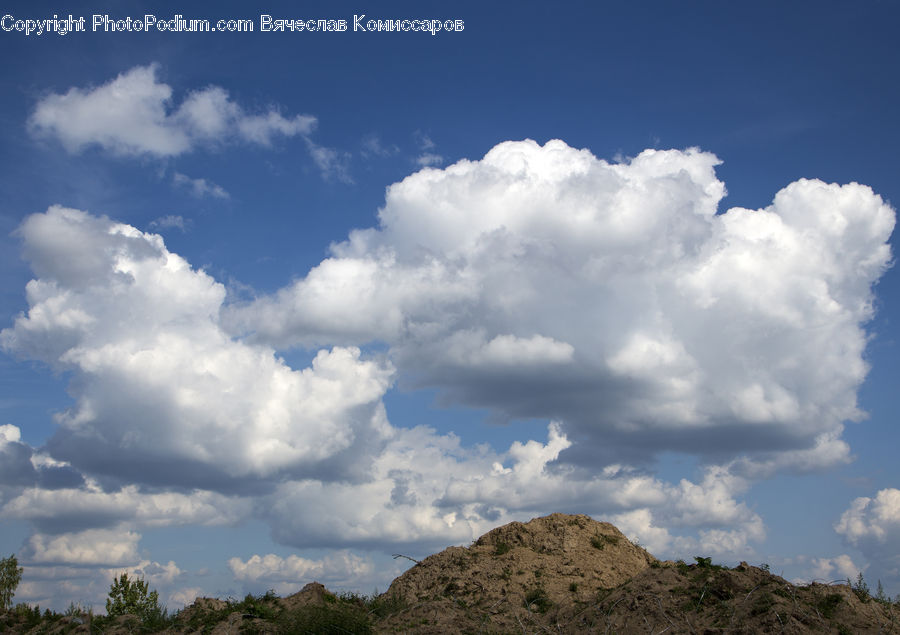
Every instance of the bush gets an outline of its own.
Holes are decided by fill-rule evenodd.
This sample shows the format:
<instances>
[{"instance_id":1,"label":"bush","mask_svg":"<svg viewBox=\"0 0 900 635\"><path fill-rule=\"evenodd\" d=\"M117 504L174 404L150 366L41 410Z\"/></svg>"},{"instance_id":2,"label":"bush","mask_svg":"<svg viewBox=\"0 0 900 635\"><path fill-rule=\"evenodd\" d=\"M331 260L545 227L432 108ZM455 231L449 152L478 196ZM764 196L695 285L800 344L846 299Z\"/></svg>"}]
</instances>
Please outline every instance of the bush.
<instances>
[{"instance_id":1,"label":"bush","mask_svg":"<svg viewBox=\"0 0 900 635\"><path fill-rule=\"evenodd\" d=\"M157 590L149 591L147 582L142 579L130 580L124 571L120 577L115 577L110 589L106 603L106 609L108 617L114 617L127 614L137 616L143 624L149 626L156 625L166 621L167 617L167 611L159 606Z\"/></svg>"},{"instance_id":2,"label":"bush","mask_svg":"<svg viewBox=\"0 0 900 635\"><path fill-rule=\"evenodd\" d=\"M530 611L533 607L539 613L544 614L553 604L542 587L536 587L526 593L524 606Z\"/></svg>"},{"instance_id":3,"label":"bush","mask_svg":"<svg viewBox=\"0 0 900 635\"><path fill-rule=\"evenodd\" d=\"M398 612L407 608L407 603L403 596L397 593L380 595L376 592L370 598L363 598L364 605L368 608L368 613L376 618L381 618ZM347 603L353 603L352 595L345 595L340 598Z\"/></svg>"},{"instance_id":4,"label":"bush","mask_svg":"<svg viewBox=\"0 0 900 635\"><path fill-rule=\"evenodd\" d=\"M868 602L871 598L870 591L868 585L865 581L862 572L858 572L857 580L855 584L848 579L847 582L860 601L864 603Z\"/></svg>"},{"instance_id":5,"label":"bush","mask_svg":"<svg viewBox=\"0 0 900 635\"><path fill-rule=\"evenodd\" d=\"M341 602L339 603L320 606L313 605L303 606L289 613L284 614L278 621L279 632L288 633L353 633L357 635L367 635L373 632L372 623L364 608L358 605Z\"/></svg>"},{"instance_id":6,"label":"bush","mask_svg":"<svg viewBox=\"0 0 900 635\"><path fill-rule=\"evenodd\" d=\"M815 606L827 620L833 618L836 610L843 600L843 597L838 593L827 594L824 598L819 599Z\"/></svg>"},{"instance_id":7,"label":"bush","mask_svg":"<svg viewBox=\"0 0 900 635\"><path fill-rule=\"evenodd\" d=\"M14 554L0 561L0 610L9 610L12 606L12 600L16 589L22 577L23 569L19 567Z\"/></svg>"},{"instance_id":8,"label":"bush","mask_svg":"<svg viewBox=\"0 0 900 635\"><path fill-rule=\"evenodd\" d=\"M607 544L612 545L617 545L620 539L616 536L608 535L598 533L590 539L593 547L599 550L603 550Z\"/></svg>"},{"instance_id":9,"label":"bush","mask_svg":"<svg viewBox=\"0 0 900 635\"><path fill-rule=\"evenodd\" d=\"M30 630L41 623L41 611L39 605L30 606L23 603L19 603L11 610L21 621L22 626L26 630Z\"/></svg>"},{"instance_id":10,"label":"bush","mask_svg":"<svg viewBox=\"0 0 900 635\"><path fill-rule=\"evenodd\" d=\"M876 594L872 597L878 602L886 605L891 603L890 597L886 595L880 578L877 583L877 589Z\"/></svg>"},{"instance_id":11,"label":"bush","mask_svg":"<svg viewBox=\"0 0 900 635\"><path fill-rule=\"evenodd\" d=\"M275 618L280 613L281 609L277 602L277 596L274 590L269 590L264 595L256 596L248 593L242 601L234 604L230 607L232 611L239 611L243 614L266 620L270 620Z\"/></svg>"}]
</instances>

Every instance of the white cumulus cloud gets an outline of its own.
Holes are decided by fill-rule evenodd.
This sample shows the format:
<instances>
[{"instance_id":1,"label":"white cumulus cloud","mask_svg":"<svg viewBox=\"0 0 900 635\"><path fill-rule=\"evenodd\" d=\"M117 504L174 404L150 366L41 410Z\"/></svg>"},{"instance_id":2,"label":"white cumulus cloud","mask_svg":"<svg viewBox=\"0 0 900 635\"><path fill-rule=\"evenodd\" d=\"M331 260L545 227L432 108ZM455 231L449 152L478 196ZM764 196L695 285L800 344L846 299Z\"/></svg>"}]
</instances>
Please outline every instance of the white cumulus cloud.
<instances>
[{"instance_id":1,"label":"white cumulus cloud","mask_svg":"<svg viewBox=\"0 0 900 635\"><path fill-rule=\"evenodd\" d=\"M29 217L20 229L26 255L39 277L27 285L29 311L17 318L14 326L0 332L0 344L10 353L42 361L55 368L76 373L79 380L71 385L76 404L56 417L60 430L47 444L52 455L85 471L129 481L208 488L241 487L245 476L263 478L314 471L344 478L366 468L361 456L390 434L381 398L392 382L391 365L361 358L358 348L322 349L309 368L295 372L268 348L234 341L218 325L218 316L225 294L224 287L165 248L159 236L72 209L53 207L46 213Z\"/></svg>"},{"instance_id":2,"label":"white cumulus cloud","mask_svg":"<svg viewBox=\"0 0 900 635\"><path fill-rule=\"evenodd\" d=\"M498 418L552 418L589 442L561 456L581 464L639 460L663 449L745 458L745 470L810 469L847 460L848 450L840 438L843 422L862 418L856 394L867 372L864 325L872 316L873 286L892 261L888 239L895 224L895 211L865 185L801 180L786 186L766 209L718 209L726 187L715 175L716 156L699 150L647 150L625 163L609 163L557 140L541 145L527 141L499 143L483 159L420 171L389 187L377 228L353 231L318 267L280 291L225 313L234 330L277 347L386 342L405 382L439 388L445 401L491 409Z\"/></svg>"},{"instance_id":3,"label":"white cumulus cloud","mask_svg":"<svg viewBox=\"0 0 900 635\"><path fill-rule=\"evenodd\" d=\"M809 581L830 582L837 580L842 581L848 580L855 581L862 569L855 564L850 556L846 554L842 554L832 558L816 558L812 559L812 566L810 572Z\"/></svg>"},{"instance_id":4,"label":"white cumulus cloud","mask_svg":"<svg viewBox=\"0 0 900 635\"><path fill-rule=\"evenodd\" d=\"M137 546L141 535L132 531L117 529L90 529L82 531L51 535L36 533L29 538L24 558L34 563L84 565L101 565L109 567L130 566L140 561Z\"/></svg>"},{"instance_id":5,"label":"white cumulus cloud","mask_svg":"<svg viewBox=\"0 0 900 635\"><path fill-rule=\"evenodd\" d=\"M893 488L888 488L879 491L874 498L860 497L854 500L848 510L844 512L840 520L835 526L835 530L842 535L852 544L857 545L867 541L880 544L886 544L893 541L900 540L900 490Z\"/></svg>"},{"instance_id":6,"label":"white cumulus cloud","mask_svg":"<svg viewBox=\"0 0 900 635\"><path fill-rule=\"evenodd\" d=\"M900 489L886 488L877 492L876 497L857 497L834 526L835 531L849 544L859 549L868 560L871 571L870 581L881 577L887 585L896 587L900 582Z\"/></svg>"},{"instance_id":7,"label":"white cumulus cloud","mask_svg":"<svg viewBox=\"0 0 900 635\"><path fill-rule=\"evenodd\" d=\"M43 531L51 533L64 532L75 527L100 528L127 521L149 527L192 524L211 525L225 525L234 524L250 515L251 506L247 501L227 497L210 491L143 493L133 484L116 491L104 491L90 482L86 488L63 488L52 490L36 487L28 488L1 508L5 517L27 520Z\"/></svg>"}]
</instances>

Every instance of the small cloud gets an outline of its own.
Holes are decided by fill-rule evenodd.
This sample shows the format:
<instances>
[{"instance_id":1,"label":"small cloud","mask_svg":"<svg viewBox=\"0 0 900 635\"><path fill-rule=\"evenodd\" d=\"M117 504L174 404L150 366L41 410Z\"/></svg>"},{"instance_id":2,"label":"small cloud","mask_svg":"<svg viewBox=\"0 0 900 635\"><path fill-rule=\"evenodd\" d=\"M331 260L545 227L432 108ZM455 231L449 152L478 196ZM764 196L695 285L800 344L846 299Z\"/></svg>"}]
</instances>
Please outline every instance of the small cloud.
<instances>
[{"instance_id":1,"label":"small cloud","mask_svg":"<svg viewBox=\"0 0 900 635\"><path fill-rule=\"evenodd\" d=\"M368 158L372 156L380 157L384 158L398 154L400 151L399 147L395 145L385 146L377 135L371 134L363 138L361 145L361 154L364 158Z\"/></svg>"},{"instance_id":2,"label":"small cloud","mask_svg":"<svg viewBox=\"0 0 900 635\"><path fill-rule=\"evenodd\" d=\"M175 228L185 232L190 224L190 219L185 219L179 215L165 215L167 216L160 217L150 222L148 227L151 229L164 229Z\"/></svg>"},{"instance_id":3,"label":"small cloud","mask_svg":"<svg viewBox=\"0 0 900 635\"><path fill-rule=\"evenodd\" d=\"M422 150L429 150L434 149L436 145L429 136L417 130L414 135L416 142Z\"/></svg>"},{"instance_id":4,"label":"small cloud","mask_svg":"<svg viewBox=\"0 0 900 635\"><path fill-rule=\"evenodd\" d=\"M173 182L178 186L187 188L194 197L199 198L209 197L222 199L226 199L230 198L229 193L220 186L212 182L202 178L195 179L176 171L173 178Z\"/></svg>"},{"instance_id":5,"label":"small cloud","mask_svg":"<svg viewBox=\"0 0 900 635\"><path fill-rule=\"evenodd\" d=\"M421 167L435 167L443 164L444 160L443 156L433 151L436 147L436 145L429 136L417 130L414 135L416 142L420 149L421 153L415 160L416 164Z\"/></svg>"},{"instance_id":6,"label":"small cloud","mask_svg":"<svg viewBox=\"0 0 900 635\"><path fill-rule=\"evenodd\" d=\"M271 110L265 115L244 116L238 122L238 129L241 135L245 140L267 146L271 145L272 139L275 135L293 136L299 134L309 134L315 126L316 121L315 117L299 115L290 119L285 118L278 112Z\"/></svg>"},{"instance_id":7,"label":"small cloud","mask_svg":"<svg viewBox=\"0 0 900 635\"><path fill-rule=\"evenodd\" d=\"M19 442L21 439L21 433L19 427L9 424L0 426L0 443L10 443Z\"/></svg>"},{"instance_id":8,"label":"small cloud","mask_svg":"<svg viewBox=\"0 0 900 635\"><path fill-rule=\"evenodd\" d=\"M322 177L326 180L336 179L347 184L352 184L353 180L349 173L348 163L350 158L350 154L339 152L334 149L319 145L307 138L307 145L310 155L320 170Z\"/></svg>"},{"instance_id":9,"label":"small cloud","mask_svg":"<svg viewBox=\"0 0 900 635\"><path fill-rule=\"evenodd\" d=\"M422 167L431 167L441 165L443 162L443 156L433 153L424 153L417 157L415 162Z\"/></svg>"},{"instance_id":10,"label":"small cloud","mask_svg":"<svg viewBox=\"0 0 900 635\"><path fill-rule=\"evenodd\" d=\"M56 138L71 154L77 154L91 146L97 146L115 155L169 157L190 152L200 145L215 145L231 141L241 141L269 147L276 136L292 137L311 133L316 124L316 118L309 115L284 116L274 107L263 113L247 113L221 87L213 86L191 92L176 109L171 108L173 91L170 85L157 81L157 64L133 68L100 86L87 88L72 87L64 94L51 94L40 100L28 121L29 130L36 136Z\"/></svg>"}]
</instances>

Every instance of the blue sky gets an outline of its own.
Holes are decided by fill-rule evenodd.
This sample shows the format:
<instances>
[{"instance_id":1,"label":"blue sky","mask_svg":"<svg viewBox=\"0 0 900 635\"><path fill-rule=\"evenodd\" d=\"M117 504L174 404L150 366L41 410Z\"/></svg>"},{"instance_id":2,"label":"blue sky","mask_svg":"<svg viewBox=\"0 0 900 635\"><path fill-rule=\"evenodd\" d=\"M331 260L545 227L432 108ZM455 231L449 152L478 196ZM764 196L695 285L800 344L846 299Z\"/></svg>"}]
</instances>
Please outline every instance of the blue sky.
<instances>
[{"instance_id":1,"label":"blue sky","mask_svg":"<svg viewBox=\"0 0 900 635\"><path fill-rule=\"evenodd\" d=\"M500 523L563 511L609 520L660 557L765 563L792 580L832 580L863 575L900 594L900 475L895 458L896 326L900 294L892 244L897 186L897 3L632 3L307 3L291 8L240 3L71 3L65 7L14 2L4 5L0 106L0 329L0 551L17 554L26 571L16 599L64 609L71 601L101 607L113 575L125 569L146 577L172 609L200 595L226 597L273 588L286 594L313 580L365 592L384 587L406 566L392 552L417 557L470 540ZM253 33L92 32L93 16L251 20ZM369 20L462 20L462 32L353 32L354 15ZM347 20L347 32L259 32L261 17ZM15 24L63 13L86 18L87 33L25 35Z\"/></svg>"}]
</instances>

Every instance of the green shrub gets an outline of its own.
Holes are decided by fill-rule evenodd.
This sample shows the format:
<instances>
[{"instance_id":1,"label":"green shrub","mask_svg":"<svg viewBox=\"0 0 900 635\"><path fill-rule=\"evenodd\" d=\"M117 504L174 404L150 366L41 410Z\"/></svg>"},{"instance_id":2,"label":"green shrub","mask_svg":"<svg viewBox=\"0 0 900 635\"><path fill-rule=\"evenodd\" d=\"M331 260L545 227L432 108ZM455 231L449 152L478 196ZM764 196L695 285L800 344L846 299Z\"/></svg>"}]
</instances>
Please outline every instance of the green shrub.
<instances>
[{"instance_id":1,"label":"green shrub","mask_svg":"<svg viewBox=\"0 0 900 635\"><path fill-rule=\"evenodd\" d=\"M590 539L592 546L599 550L604 549L606 545L617 545L620 539L616 536L606 535L598 533Z\"/></svg>"},{"instance_id":2,"label":"green shrub","mask_svg":"<svg viewBox=\"0 0 900 635\"><path fill-rule=\"evenodd\" d=\"M767 592L762 592L757 595L755 600L750 610L750 616L756 616L767 613L775 604L775 600L771 594Z\"/></svg>"},{"instance_id":3,"label":"green shrub","mask_svg":"<svg viewBox=\"0 0 900 635\"><path fill-rule=\"evenodd\" d=\"M527 592L525 598L525 607L531 610L532 606L538 613L544 613L550 608L552 604L551 600L547 596L543 588L539 587L535 587L535 588Z\"/></svg>"},{"instance_id":4,"label":"green shrub","mask_svg":"<svg viewBox=\"0 0 900 635\"><path fill-rule=\"evenodd\" d=\"M144 626L153 629L165 625L168 621L167 611L159 605L157 590L150 591L147 582L142 579L129 580L127 573L123 572L120 577L115 577L111 585L106 604L107 616L112 618L122 615L135 615Z\"/></svg>"},{"instance_id":5,"label":"green shrub","mask_svg":"<svg viewBox=\"0 0 900 635\"><path fill-rule=\"evenodd\" d=\"M280 613L280 608L277 603L277 596L273 590L269 590L264 595L256 596L248 593L242 601L233 604L229 607L231 611L238 611L245 615L249 615L258 618L269 620L273 619Z\"/></svg>"},{"instance_id":6,"label":"green shrub","mask_svg":"<svg viewBox=\"0 0 900 635\"><path fill-rule=\"evenodd\" d=\"M866 603L871 599L871 596L869 588L863 577L862 571L858 573L856 584L851 583L849 579L847 580L848 584L861 602Z\"/></svg>"},{"instance_id":7,"label":"green shrub","mask_svg":"<svg viewBox=\"0 0 900 635\"><path fill-rule=\"evenodd\" d=\"M399 594L394 593L381 595L376 593L369 598L363 598L362 602L369 614L379 618L399 612L407 607L407 601Z\"/></svg>"},{"instance_id":8,"label":"green shrub","mask_svg":"<svg viewBox=\"0 0 900 635\"><path fill-rule=\"evenodd\" d=\"M817 610L827 619L831 619L834 615L837 607L843 600L842 596L837 593L832 593L819 600L816 605Z\"/></svg>"},{"instance_id":9,"label":"green shrub","mask_svg":"<svg viewBox=\"0 0 900 635\"><path fill-rule=\"evenodd\" d=\"M24 621L23 627L29 630L41 623L41 611L39 606L35 605L32 607L23 603L19 603L14 607L13 611L17 617Z\"/></svg>"},{"instance_id":10,"label":"green shrub","mask_svg":"<svg viewBox=\"0 0 900 635\"><path fill-rule=\"evenodd\" d=\"M341 601L320 606L308 605L283 614L276 621L279 633L352 633L360 635L366 635L373 632L373 627L371 619L365 607L354 603Z\"/></svg>"}]
</instances>

